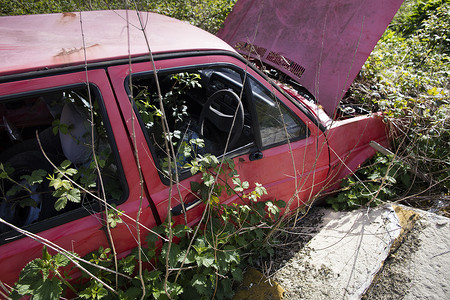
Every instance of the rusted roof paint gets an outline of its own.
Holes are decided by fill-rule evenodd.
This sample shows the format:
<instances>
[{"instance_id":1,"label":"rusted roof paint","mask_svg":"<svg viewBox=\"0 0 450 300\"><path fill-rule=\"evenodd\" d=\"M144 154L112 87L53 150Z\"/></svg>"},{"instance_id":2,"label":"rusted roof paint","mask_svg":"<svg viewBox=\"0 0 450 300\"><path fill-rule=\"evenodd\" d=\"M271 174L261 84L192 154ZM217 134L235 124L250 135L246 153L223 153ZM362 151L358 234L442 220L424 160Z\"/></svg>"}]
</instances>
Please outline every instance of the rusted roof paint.
<instances>
[{"instance_id":1,"label":"rusted roof paint","mask_svg":"<svg viewBox=\"0 0 450 300\"><path fill-rule=\"evenodd\" d=\"M55 55L58 56L65 56L73 54L73 53L82 52L84 48L80 48L64 49L64 48L57 54ZM86 47L85 48L87 50L94 47L100 46L99 44L96 44Z\"/></svg>"},{"instance_id":2,"label":"rusted roof paint","mask_svg":"<svg viewBox=\"0 0 450 300\"><path fill-rule=\"evenodd\" d=\"M95 11L38 15L14 16L0 17L0 75L11 74L43 69L48 69L71 65L85 64L84 51L85 46L87 62L107 61L113 59L127 58L129 53L134 57L149 54L149 48L145 41L143 32L147 33L152 53L164 53L201 50L225 50L235 52L230 46L215 36L187 23L154 13L144 12L139 13L145 29L142 31L136 11ZM128 36L130 41L130 47L128 50Z\"/></svg>"},{"instance_id":3,"label":"rusted roof paint","mask_svg":"<svg viewBox=\"0 0 450 300\"><path fill-rule=\"evenodd\" d=\"M71 12L67 12L62 14L64 18L66 17L70 17L75 18L76 16L76 14Z\"/></svg>"}]
</instances>

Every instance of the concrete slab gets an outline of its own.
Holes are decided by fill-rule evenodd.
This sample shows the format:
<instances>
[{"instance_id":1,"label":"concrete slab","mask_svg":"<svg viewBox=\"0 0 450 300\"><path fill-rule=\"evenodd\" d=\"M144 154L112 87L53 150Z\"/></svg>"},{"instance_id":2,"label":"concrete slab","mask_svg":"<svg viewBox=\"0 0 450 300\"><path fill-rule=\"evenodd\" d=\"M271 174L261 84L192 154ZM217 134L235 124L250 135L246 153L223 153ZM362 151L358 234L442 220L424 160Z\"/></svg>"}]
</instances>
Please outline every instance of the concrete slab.
<instances>
[{"instance_id":1,"label":"concrete slab","mask_svg":"<svg viewBox=\"0 0 450 300\"><path fill-rule=\"evenodd\" d=\"M418 210L414 210L419 216L416 223L409 233L405 236L401 244L395 250L385 262L383 269L377 276L373 282L371 287L365 296L365 299L406 299L412 300L421 299L450 299L450 219L436 214ZM412 211L403 209L403 212Z\"/></svg>"},{"instance_id":2,"label":"concrete slab","mask_svg":"<svg viewBox=\"0 0 450 300\"><path fill-rule=\"evenodd\" d=\"M371 284L374 277L382 267L384 261L389 254L391 246L400 235L401 229L400 221L392 206L386 206L381 208L348 212L336 212L325 209L320 232L281 269L275 274L274 278L286 291L286 297L293 299L359 299Z\"/></svg>"},{"instance_id":3,"label":"concrete slab","mask_svg":"<svg viewBox=\"0 0 450 300\"><path fill-rule=\"evenodd\" d=\"M235 299L375 299L450 299L450 219L436 214L397 205L387 205L382 207L346 212L337 212L323 208L314 211L314 216L323 216L299 225L302 231L309 230L313 235L312 239L289 259L268 279L260 275L243 289L247 290L247 294L236 294ZM266 285L277 288L278 293L260 293Z\"/></svg>"}]
</instances>

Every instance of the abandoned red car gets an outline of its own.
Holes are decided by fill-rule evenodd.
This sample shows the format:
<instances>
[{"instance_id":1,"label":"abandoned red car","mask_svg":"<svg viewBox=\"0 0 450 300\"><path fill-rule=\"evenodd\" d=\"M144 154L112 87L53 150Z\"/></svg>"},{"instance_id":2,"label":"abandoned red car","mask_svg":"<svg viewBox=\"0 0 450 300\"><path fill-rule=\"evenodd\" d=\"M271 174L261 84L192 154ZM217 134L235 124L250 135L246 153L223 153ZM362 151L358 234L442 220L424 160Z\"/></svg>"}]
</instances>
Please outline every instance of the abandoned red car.
<instances>
[{"instance_id":1,"label":"abandoned red car","mask_svg":"<svg viewBox=\"0 0 450 300\"><path fill-rule=\"evenodd\" d=\"M0 17L0 160L1 164L0 227L0 282L11 284L17 280L20 271L27 262L41 255L41 244L13 229L9 224L28 230L64 248L83 255L108 245L102 214L102 199L114 204L132 218L137 216L141 194L144 202L139 222L149 229L161 223L170 209L179 213L180 200L187 204L187 218L190 223L198 222L204 206L189 188L191 180L200 181L201 177L179 169L179 193L170 193L166 164L167 155L158 93L163 100L171 143L202 137L206 145L198 151L233 158L240 176L251 183L258 182L266 188L270 198L288 200L294 197L291 210L301 206L322 191L329 189L376 152L368 145L372 140L387 146L386 128L380 116L368 114L335 120L327 115L307 90L292 81L291 86L271 80L221 39L183 22L152 13L138 13L131 11L94 11L78 13ZM71 162L70 168L76 170L79 184L92 183L87 187L96 197L83 193L75 195L67 194L64 203L52 195L53 191L49 184L55 166L67 160ZM135 222L124 218L124 222L112 230L117 253L123 256L136 247ZM25 175L33 176L34 170L45 170L44 180L30 184ZM236 200L236 196L222 199L226 204ZM70 196L80 200L71 203ZM173 198L168 208L169 194ZM138 164L142 172L142 184Z\"/></svg>"}]
</instances>

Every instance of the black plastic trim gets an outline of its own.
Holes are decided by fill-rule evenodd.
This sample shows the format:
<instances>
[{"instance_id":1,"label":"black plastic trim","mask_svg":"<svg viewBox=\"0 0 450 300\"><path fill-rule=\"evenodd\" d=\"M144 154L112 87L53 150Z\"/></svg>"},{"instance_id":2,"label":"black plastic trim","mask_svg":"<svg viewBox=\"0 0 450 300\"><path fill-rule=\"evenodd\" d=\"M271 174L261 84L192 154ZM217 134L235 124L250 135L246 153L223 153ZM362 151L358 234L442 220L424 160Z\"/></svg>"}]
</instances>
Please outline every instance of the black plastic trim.
<instances>
[{"instance_id":1,"label":"black plastic trim","mask_svg":"<svg viewBox=\"0 0 450 300\"><path fill-rule=\"evenodd\" d=\"M289 95L269 79L267 75L262 72L238 53L224 50L200 50L198 51L190 51L154 54L153 58L155 61L167 59L173 59L177 58L201 56L214 55L224 55L234 57L247 65L270 83L279 91L285 95L289 100L299 107L299 108L312 122L318 126L321 131L325 132L327 128L319 122L315 116L310 111L307 107L292 99ZM40 70L33 71L17 74L13 74L0 76L0 83L1 83L38 77L42 77L61 74L65 74L73 72L83 71L87 70L85 64L80 64L80 65L61 67L50 69L45 68ZM99 62L88 63L88 70L99 69L104 69L111 66L120 65L131 63L148 62L150 61L150 55L141 55L143 56L134 57L130 59L126 58Z\"/></svg>"},{"instance_id":2,"label":"black plastic trim","mask_svg":"<svg viewBox=\"0 0 450 300\"><path fill-rule=\"evenodd\" d=\"M112 152L117 163L119 180L122 186L123 194L121 199L117 200L109 200L107 203L119 205L125 202L129 196L129 188L126 179L116 143L113 137L112 127L108 116L106 112L106 108L99 87L93 83L89 83L89 87L92 88L97 97L99 106L107 133ZM61 225L90 215L93 213L100 212L102 209L99 202L91 203L88 211L88 207L81 207L53 217L40 221L35 224L31 224L21 228L34 233L38 233ZM86 89L86 84L81 83L77 83L46 89L36 90L22 93L0 96L0 102L6 101L14 99L60 91L64 91L70 89ZM2 245L16 240L25 237L24 235L20 234L13 230L0 234L0 245Z\"/></svg>"}]
</instances>

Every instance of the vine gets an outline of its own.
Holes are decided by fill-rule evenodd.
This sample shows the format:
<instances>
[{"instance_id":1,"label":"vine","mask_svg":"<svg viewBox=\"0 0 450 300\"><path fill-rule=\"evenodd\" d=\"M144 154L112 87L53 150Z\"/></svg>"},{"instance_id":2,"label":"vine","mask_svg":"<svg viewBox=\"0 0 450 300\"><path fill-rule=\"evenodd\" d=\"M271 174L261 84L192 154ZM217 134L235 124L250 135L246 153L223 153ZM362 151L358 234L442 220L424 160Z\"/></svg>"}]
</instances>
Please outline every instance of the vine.
<instances>
[{"instance_id":1,"label":"vine","mask_svg":"<svg viewBox=\"0 0 450 300\"><path fill-rule=\"evenodd\" d=\"M280 210L286 204L282 201L261 201L261 197L267 193L264 187L257 183L252 191L247 181L242 181L236 171L232 160L225 159L221 161L211 154L194 156L181 167L193 173L202 172L202 183L191 182L192 192L198 194L204 203L208 217L195 227L190 227L184 224L175 224L173 219L155 228L154 232L164 237L168 236L171 229L175 243L168 244L152 233L148 235L146 247L141 248L146 262L151 267L143 271L145 294L157 299L184 299L188 298L203 299L230 299L233 294L233 284L241 281L246 266L255 262L255 260L273 255L272 245L263 239L279 216ZM113 267L113 257L110 248L102 248L84 258L92 264L84 266L94 277L86 275L72 283L71 275L75 267L68 268L68 261L58 253L53 256L44 248L42 258L30 262L22 271L19 280L10 296L15 299L31 294L36 299L58 298L71 293L86 299L100 299L104 298L127 299L140 297L143 293L141 283L135 271L137 265L138 249L118 262L119 273L132 277L128 279L122 276L117 283L117 295L105 288L99 280L108 284L115 281L116 274L104 270ZM241 203L222 204L219 200L223 193L234 194L241 199ZM194 140L185 144L185 153L191 155L195 147L203 145L201 140ZM108 215L109 222L115 225L121 221L120 212ZM166 270L169 274L165 290L164 283ZM66 172L71 172L68 165L64 165ZM217 175L222 175L223 179L217 180ZM93 264L104 268L95 268Z\"/></svg>"}]
</instances>

